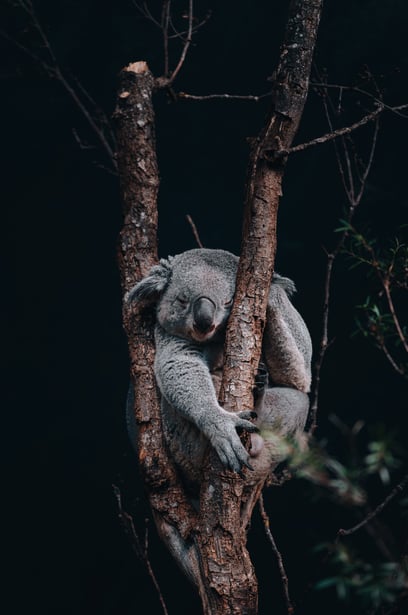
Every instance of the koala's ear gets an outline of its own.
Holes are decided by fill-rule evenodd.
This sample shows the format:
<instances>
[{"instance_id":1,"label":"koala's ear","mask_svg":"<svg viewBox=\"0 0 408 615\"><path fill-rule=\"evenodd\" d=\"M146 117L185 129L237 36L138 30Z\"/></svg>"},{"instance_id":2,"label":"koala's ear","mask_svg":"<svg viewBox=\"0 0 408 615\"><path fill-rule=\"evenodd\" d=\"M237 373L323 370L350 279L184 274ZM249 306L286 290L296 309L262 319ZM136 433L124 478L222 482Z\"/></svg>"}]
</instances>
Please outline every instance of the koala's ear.
<instances>
[{"instance_id":1,"label":"koala's ear","mask_svg":"<svg viewBox=\"0 0 408 615\"><path fill-rule=\"evenodd\" d=\"M285 291L289 298L290 297L296 292L296 287L294 282L290 279L282 276L274 272L272 280L272 284L275 284L281 286Z\"/></svg>"},{"instance_id":2,"label":"koala's ear","mask_svg":"<svg viewBox=\"0 0 408 615\"><path fill-rule=\"evenodd\" d=\"M171 278L172 270L172 263L173 257L169 257L169 259L161 259L160 264L153 267L152 268L147 276L137 283L125 296L125 302L140 301L146 301L150 303L157 301L167 286Z\"/></svg>"}]
</instances>

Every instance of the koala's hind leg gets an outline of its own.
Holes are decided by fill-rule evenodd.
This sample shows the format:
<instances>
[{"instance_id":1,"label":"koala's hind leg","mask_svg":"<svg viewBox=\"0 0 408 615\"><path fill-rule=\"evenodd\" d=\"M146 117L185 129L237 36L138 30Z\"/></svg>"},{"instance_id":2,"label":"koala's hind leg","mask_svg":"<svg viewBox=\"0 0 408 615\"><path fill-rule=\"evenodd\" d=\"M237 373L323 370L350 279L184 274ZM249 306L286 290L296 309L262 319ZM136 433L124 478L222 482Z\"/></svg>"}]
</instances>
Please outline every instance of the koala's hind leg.
<instances>
[{"instance_id":1,"label":"koala's hind leg","mask_svg":"<svg viewBox=\"0 0 408 615\"><path fill-rule=\"evenodd\" d=\"M255 409L258 416L256 423L260 430L260 434L251 434L251 456L256 457L260 453L268 439L268 430L271 430L277 434L284 436L290 436L303 431L305 426L309 408L309 399L307 394L297 390L285 387L273 387L263 391L260 404L258 400Z\"/></svg>"},{"instance_id":2,"label":"koala's hind leg","mask_svg":"<svg viewBox=\"0 0 408 615\"><path fill-rule=\"evenodd\" d=\"M261 413L258 422L260 429L272 428L281 435L291 435L304 430L309 408L309 398L307 394L297 390L286 387L276 387L267 389L264 395Z\"/></svg>"}]
</instances>

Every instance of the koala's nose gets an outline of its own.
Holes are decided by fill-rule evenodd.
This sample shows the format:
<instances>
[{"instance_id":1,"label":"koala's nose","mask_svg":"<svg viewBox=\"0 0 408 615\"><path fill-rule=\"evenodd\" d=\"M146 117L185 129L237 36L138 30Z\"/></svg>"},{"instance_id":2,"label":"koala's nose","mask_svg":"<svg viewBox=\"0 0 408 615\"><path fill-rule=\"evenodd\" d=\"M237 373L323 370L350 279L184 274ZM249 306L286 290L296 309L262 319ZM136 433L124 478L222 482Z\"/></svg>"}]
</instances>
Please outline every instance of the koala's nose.
<instances>
[{"instance_id":1,"label":"koala's nose","mask_svg":"<svg viewBox=\"0 0 408 615\"><path fill-rule=\"evenodd\" d=\"M214 318L216 307L213 301L208 298L203 296L196 299L193 305L194 328L203 333L207 333L212 331L215 327L214 322Z\"/></svg>"}]
</instances>

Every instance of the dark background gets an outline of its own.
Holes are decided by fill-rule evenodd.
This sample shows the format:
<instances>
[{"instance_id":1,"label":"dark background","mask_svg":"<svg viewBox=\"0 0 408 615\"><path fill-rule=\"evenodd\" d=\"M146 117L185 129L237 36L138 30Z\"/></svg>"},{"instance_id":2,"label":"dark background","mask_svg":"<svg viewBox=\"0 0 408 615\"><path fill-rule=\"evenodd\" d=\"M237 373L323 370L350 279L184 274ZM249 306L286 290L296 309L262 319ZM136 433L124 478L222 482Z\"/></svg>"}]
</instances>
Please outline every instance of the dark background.
<instances>
[{"instance_id":1,"label":"dark background","mask_svg":"<svg viewBox=\"0 0 408 615\"><path fill-rule=\"evenodd\" d=\"M121 207L116 179L102 168L106 162L100 150L81 151L73 135L74 128L84 141L95 142L84 121L61 87L7 37L38 51L38 41L22 11L3 0L1 50L2 192L3 336L2 371L5 377L3 444L6 471L3 487L7 549L5 558L14 613L102 614L161 613L158 597L144 568L133 552L118 520L112 482L121 487L143 535L146 510L133 456L126 437L123 412L128 380L128 356L121 320L121 296L115 251L121 224ZM191 214L206 247L227 249L239 254L243 192L248 152L246 138L258 134L268 102L172 102L162 92L155 98L159 163L161 176L159 250L162 257L196 246L185 216ZM335 453L343 446L327 417L334 412L350 425L361 416L369 425L381 421L396 431L406 429L406 390L380 353L360 337L353 337L355 305L365 300L370 288L366 276L340 260L336 268L330 329L335 341L324 364L318 437L328 438ZM117 73L128 62L145 59L156 76L162 69L160 34L127 0L112 2L66 0L34 4L66 74L77 76L110 117L114 107ZM315 346L319 340L326 256L323 247L332 248L345 203L331 143L291 157L286 172L279 220L277 270L295 279L298 289L295 302L310 328ZM199 16L212 7L213 18L200 30L174 89L197 94L221 93L260 94L269 90L267 79L276 65L286 14L286 2L197 2ZM316 52L316 65L327 70L330 83L359 84L366 67L374 74L389 104L408 103L408 6L405 1L360 0L341 2L325 3ZM341 613L343 605L309 589L324 572L324 563L311 551L316 543L332 539L339 527L354 522L347 512L317 500L297 481L267 496L274 535L283 554L300 613L312 613L319 606ZM357 222L383 238L393 236L396 227L407 220L406 162L407 120L383 113L377 153ZM197 599L157 539L150 522L149 552L171 614L199 612ZM249 538L261 584L261 612L283 612L277 569L256 516ZM320 98L311 92L296 142L302 142L328 131ZM371 105L364 99L359 109L349 96L343 125L361 116ZM355 137L364 154L371 130L368 126Z\"/></svg>"}]
</instances>

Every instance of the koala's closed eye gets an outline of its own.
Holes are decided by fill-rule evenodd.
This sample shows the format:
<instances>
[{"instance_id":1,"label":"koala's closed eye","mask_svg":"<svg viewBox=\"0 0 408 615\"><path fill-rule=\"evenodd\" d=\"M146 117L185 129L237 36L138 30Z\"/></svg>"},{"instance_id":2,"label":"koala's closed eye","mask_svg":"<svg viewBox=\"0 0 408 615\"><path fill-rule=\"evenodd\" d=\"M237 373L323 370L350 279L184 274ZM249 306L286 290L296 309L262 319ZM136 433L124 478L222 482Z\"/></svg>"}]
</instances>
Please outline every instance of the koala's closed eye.
<instances>
[{"instance_id":1,"label":"koala's closed eye","mask_svg":"<svg viewBox=\"0 0 408 615\"><path fill-rule=\"evenodd\" d=\"M180 306L185 307L188 305L189 301L185 297L181 296L178 296L176 300L179 304Z\"/></svg>"}]
</instances>

